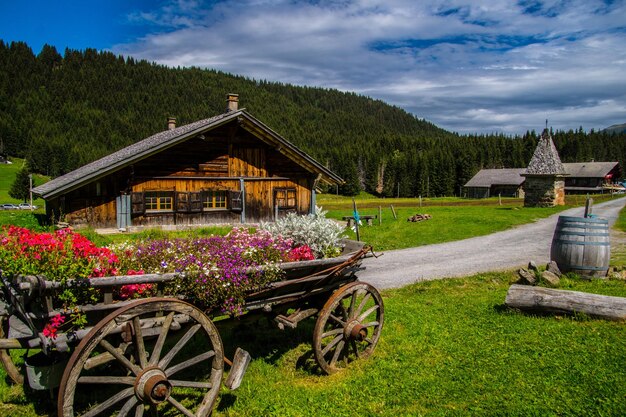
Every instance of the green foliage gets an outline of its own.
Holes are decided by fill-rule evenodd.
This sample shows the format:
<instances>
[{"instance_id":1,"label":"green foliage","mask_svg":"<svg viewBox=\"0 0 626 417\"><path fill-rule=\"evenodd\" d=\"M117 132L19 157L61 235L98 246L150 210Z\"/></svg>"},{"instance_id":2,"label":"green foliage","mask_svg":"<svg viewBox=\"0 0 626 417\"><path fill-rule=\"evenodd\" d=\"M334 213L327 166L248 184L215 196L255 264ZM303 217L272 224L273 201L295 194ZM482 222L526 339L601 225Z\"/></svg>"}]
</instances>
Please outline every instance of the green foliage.
<instances>
[{"instance_id":1,"label":"green foliage","mask_svg":"<svg viewBox=\"0 0 626 417\"><path fill-rule=\"evenodd\" d=\"M365 96L328 89L296 86L247 78L200 68L171 68L92 49L81 51L67 49L62 56L53 46L45 45L37 56L24 42L0 43L0 134L7 154L29 159L33 171L57 176L165 129L167 116L176 115L179 126L223 112L226 93L240 93L242 107L346 180L340 191L346 195L354 195L364 190L380 196L423 197L459 195L461 188L480 168L525 167L530 159L538 139L533 130L519 138L500 135L460 135L448 132L399 108ZM626 166L626 133L593 132L580 131L554 132L554 140L563 161L616 160Z\"/></svg>"},{"instance_id":2,"label":"green foliage","mask_svg":"<svg viewBox=\"0 0 626 417\"><path fill-rule=\"evenodd\" d=\"M30 179L31 173L27 162L25 160L23 167L17 173L14 181L9 190L9 195L13 198L26 202L29 198L30 194Z\"/></svg>"}]
</instances>

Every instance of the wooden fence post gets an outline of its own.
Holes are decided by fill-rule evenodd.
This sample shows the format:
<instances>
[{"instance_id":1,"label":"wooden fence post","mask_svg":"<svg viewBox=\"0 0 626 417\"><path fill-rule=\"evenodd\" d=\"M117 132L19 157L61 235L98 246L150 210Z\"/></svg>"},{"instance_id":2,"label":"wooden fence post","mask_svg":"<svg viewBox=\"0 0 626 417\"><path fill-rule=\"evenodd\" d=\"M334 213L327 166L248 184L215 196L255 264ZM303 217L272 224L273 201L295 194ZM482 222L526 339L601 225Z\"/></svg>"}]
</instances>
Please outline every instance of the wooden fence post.
<instances>
[{"instance_id":1,"label":"wooden fence post","mask_svg":"<svg viewBox=\"0 0 626 417\"><path fill-rule=\"evenodd\" d=\"M398 220L397 219L397 216L394 208L393 205L390 205L394 219Z\"/></svg>"}]
</instances>

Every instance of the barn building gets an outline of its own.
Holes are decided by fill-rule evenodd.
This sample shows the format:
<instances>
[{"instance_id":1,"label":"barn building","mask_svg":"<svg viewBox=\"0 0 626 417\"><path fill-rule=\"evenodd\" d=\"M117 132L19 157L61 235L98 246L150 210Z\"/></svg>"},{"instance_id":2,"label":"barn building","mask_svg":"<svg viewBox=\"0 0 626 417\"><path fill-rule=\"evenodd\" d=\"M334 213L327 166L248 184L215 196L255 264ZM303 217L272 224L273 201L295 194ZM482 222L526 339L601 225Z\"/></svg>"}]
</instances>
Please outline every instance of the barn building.
<instances>
[{"instance_id":1,"label":"barn building","mask_svg":"<svg viewBox=\"0 0 626 417\"><path fill-rule=\"evenodd\" d=\"M228 94L226 113L176 128L174 119L168 120L168 130L156 134L86 165L35 188L33 192L45 199L47 215L51 218L64 221L73 226L89 226L99 228L131 229L146 226L193 226L211 224L239 224L273 220L289 212L304 214L315 212L315 191L319 182L335 185L343 183L342 179L238 106L238 95Z\"/></svg>"},{"instance_id":2,"label":"barn building","mask_svg":"<svg viewBox=\"0 0 626 417\"><path fill-rule=\"evenodd\" d=\"M520 174L524 172L525 168L513 168L509 169L482 169L464 185L465 197L472 198L487 198L496 196L524 198L523 184L524 179Z\"/></svg>"},{"instance_id":3,"label":"barn building","mask_svg":"<svg viewBox=\"0 0 626 417\"><path fill-rule=\"evenodd\" d=\"M562 163L565 170L565 194L598 194L619 191L623 191L624 187L619 182L622 174L619 162L593 162L570 163ZM482 169L464 185L464 197L471 198L486 198L500 195L502 196L523 198L525 182L521 174L525 172L526 168L514 168L510 169Z\"/></svg>"}]
</instances>

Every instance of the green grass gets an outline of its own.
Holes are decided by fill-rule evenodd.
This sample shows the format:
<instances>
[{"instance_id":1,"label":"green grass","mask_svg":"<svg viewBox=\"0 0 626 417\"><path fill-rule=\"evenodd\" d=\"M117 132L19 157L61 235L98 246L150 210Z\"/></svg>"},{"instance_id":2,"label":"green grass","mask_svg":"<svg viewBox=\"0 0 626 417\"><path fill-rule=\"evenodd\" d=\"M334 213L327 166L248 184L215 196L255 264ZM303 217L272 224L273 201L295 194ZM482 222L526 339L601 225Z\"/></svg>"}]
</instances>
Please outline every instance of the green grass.
<instances>
[{"instance_id":1,"label":"green grass","mask_svg":"<svg viewBox=\"0 0 626 417\"><path fill-rule=\"evenodd\" d=\"M382 220L381 225L376 218L372 226L368 226L364 223L359 229L361 240L369 243L377 250L386 250L406 248L458 240L492 233L547 217L569 207L539 208L525 208L517 206L499 206L433 206L420 209L416 208L398 207L395 211L398 219L394 219L392 211L389 207L382 209ZM327 215L332 218L340 219L353 213L349 210L331 210ZM408 222L407 219L417 213L424 214L430 214L433 218L420 222ZM359 215L378 214L378 210L366 209L359 209ZM351 230L348 235L354 239L356 234Z\"/></svg>"},{"instance_id":2,"label":"green grass","mask_svg":"<svg viewBox=\"0 0 626 417\"><path fill-rule=\"evenodd\" d=\"M626 373L622 370L626 359L625 324L592 319L580 315L575 317L527 315L507 310L503 304L509 285L515 280L514 274L499 273L415 284L406 288L384 292L386 322L381 340L373 357L365 361L355 362L347 371L331 376L321 376L311 366L310 337L313 323L305 323L293 331L280 331L263 321L223 332L230 355L235 344L250 350L254 358L239 390L233 392L223 391L213 415L217 417L236 416L420 416L583 416L592 415L617 416L626 415ZM43 402L46 395L25 394L20 387L11 388L0 380L0 415L31 416L52 414ZM583 281L563 279L563 288L626 297L624 281Z\"/></svg>"}]
</instances>

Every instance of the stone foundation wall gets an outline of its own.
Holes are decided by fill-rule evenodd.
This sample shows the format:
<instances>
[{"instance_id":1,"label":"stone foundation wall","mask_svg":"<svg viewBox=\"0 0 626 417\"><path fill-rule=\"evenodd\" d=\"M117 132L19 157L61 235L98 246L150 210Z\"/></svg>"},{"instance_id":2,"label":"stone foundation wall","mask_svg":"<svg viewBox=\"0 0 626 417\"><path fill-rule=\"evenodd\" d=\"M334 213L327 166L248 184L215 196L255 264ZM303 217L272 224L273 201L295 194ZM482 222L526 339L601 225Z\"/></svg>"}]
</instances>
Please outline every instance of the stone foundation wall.
<instances>
[{"instance_id":1,"label":"stone foundation wall","mask_svg":"<svg viewBox=\"0 0 626 417\"><path fill-rule=\"evenodd\" d=\"M526 176L524 187L525 188L524 207L550 207L558 205L564 205L565 203L564 181L563 180L553 176Z\"/></svg>"}]
</instances>

